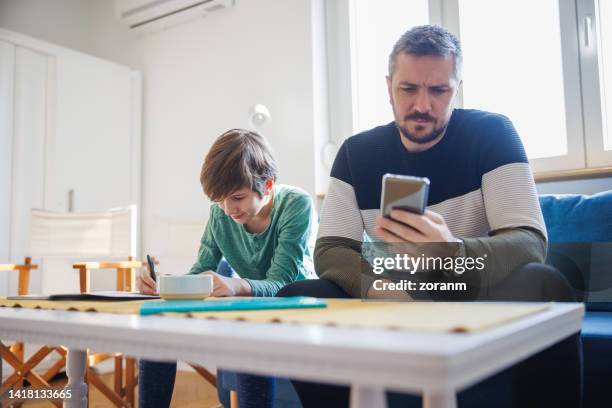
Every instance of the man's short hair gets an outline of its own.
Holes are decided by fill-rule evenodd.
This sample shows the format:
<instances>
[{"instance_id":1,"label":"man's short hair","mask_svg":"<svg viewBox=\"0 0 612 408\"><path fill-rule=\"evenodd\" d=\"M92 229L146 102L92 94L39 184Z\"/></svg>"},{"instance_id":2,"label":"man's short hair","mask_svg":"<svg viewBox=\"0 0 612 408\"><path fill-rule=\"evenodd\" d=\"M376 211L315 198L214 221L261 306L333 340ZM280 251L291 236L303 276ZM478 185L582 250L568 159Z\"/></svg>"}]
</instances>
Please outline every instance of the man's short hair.
<instances>
[{"instance_id":1,"label":"man's short hair","mask_svg":"<svg viewBox=\"0 0 612 408\"><path fill-rule=\"evenodd\" d=\"M247 187L263 196L266 180L271 179L275 180L277 176L277 164L273 156L270 146L262 136L254 132L241 129L231 129L217 138L205 158L202 168L200 178L204 193L213 201L221 200L239 189Z\"/></svg>"},{"instance_id":2,"label":"man's short hair","mask_svg":"<svg viewBox=\"0 0 612 408\"><path fill-rule=\"evenodd\" d=\"M459 80L461 76L462 54L460 42L451 32L444 28L436 25L424 25L412 28L403 34L395 44L389 58L389 77L393 75L397 58L400 53L405 53L417 56L438 56L443 57L452 56L454 64L454 77Z\"/></svg>"}]
</instances>

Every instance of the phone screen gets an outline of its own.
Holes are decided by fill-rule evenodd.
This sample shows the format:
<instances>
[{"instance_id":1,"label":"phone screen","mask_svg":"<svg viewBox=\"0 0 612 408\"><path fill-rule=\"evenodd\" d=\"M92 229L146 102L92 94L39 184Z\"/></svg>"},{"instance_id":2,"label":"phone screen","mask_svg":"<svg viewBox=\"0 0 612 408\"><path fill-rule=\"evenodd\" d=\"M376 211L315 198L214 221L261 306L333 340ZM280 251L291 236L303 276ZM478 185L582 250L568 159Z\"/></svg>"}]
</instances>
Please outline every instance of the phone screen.
<instances>
[{"instance_id":1,"label":"phone screen","mask_svg":"<svg viewBox=\"0 0 612 408\"><path fill-rule=\"evenodd\" d=\"M429 181L427 178L421 178L406 176L401 176L386 174L383 178L383 189L381 203L381 211L383 216L387 216L393 209L399 209L419 214L423 214L427 204Z\"/></svg>"}]
</instances>

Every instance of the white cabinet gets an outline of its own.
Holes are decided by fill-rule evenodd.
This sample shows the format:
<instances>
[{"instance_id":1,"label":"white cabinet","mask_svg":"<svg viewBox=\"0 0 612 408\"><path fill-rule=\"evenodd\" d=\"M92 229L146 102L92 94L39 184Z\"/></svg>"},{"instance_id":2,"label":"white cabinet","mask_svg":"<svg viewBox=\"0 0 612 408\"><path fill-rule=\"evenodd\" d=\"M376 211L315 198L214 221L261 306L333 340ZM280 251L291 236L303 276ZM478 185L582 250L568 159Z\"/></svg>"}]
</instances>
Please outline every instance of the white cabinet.
<instances>
[{"instance_id":1,"label":"white cabinet","mask_svg":"<svg viewBox=\"0 0 612 408\"><path fill-rule=\"evenodd\" d=\"M22 262L27 252L28 217L30 208L42 208L60 211L69 210L69 191L73 192L72 210L77 211L105 210L112 207L135 204L140 208L141 126L141 78L138 72L126 67L12 32L0 29L0 262ZM78 290L78 280L74 271L69 268L70 260L42 260L42 271L33 272L30 288L32 292L56 292ZM0 295L15 291L16 278L5 273L0 278ZM104 281L114 282L114 275ZM92 282L96 288L96 276Z\"/></svg>"},{"instance_id":2,"label":"white cabinet","mask_svg":"<svg viewBox=\"0 0 612 408\"><path fill-rule=\"evenodd\" d=\"M53 152L49 154L51 161L48 166L48 182L51 186L48 203L52 208L67 208L68 191L74 190L74 211L102 210L121 205L131 204L132 189L139 186L132 186L131 167L132 149L141 147L132 145L133 121L141 117L134 117L132 93L134 92L132 82L138 82L130 69L93 58L72 55L68 57L57 59L55 81L56 96Z\"/></svg>"},{"instance_id":3,"label":"white cabinet","mask_svg":"<svg viewBox=\"0 0 612 408\"><path fill-rule=\"evenodd\" d=\"M11 184L12 152L12 135L14 71L14 59L15 47L10 43L0 40L0 262L8 261L9 257L10 235ZM0 294L6 286L7 277L0 276Z\"/></svg>"},{"instance_id":4,"label":"white cabinet","mask_svg":"<svg viewBox=\"0 0 612 408\"><path fill-rule=\"evenodd\" d=\"M14 45L14 66L12 131L7 135L11 140L11 188L8 195L10 199L9 250L9 261L21 264L27 251L27 239L28 213L30 208L44 207L45 142L47 105L46 101L47 89L47 69L49 56L21 46ZM12 288L15 287L16 273L8 272ZM35 272L31 278L37 289L39 272Z\"/></svg>"}]
</instances>

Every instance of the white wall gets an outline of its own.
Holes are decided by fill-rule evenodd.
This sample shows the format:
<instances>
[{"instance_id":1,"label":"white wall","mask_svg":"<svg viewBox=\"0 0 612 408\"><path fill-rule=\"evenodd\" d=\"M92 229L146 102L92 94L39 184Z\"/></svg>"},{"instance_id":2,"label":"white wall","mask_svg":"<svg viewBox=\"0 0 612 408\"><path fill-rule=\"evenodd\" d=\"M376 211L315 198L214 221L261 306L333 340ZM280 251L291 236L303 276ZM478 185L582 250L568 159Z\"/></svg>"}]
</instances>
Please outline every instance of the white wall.
<instances>
[{"instance_id":1,"label":"white wall","mask_svg":"<svg viewBox=\"0 0 612 408\"><path fill-rule=\"evenodd\" d=\"M596 178L580 180L574 180L536 183L536 187L539 194L580 194L591 195L603 191L612 190L612 177L604 177L602 178Z\"/></svg>"},{"instance_id":2,"label":"white wall","mask_svg":"<svg viewBox=\"0 0 612 408\"><path fill-rule=\"evenodd\" d=\"M115 18L112 0L0 0L0 26L21 33L142 70L144 86L143 145L143 250L159 256L164 272L183 273L194 261L209 205L199 186L199 170L206 151L221 132L233 127L247 127L247 112L254 103L264 103L270 110L273 122L262 130L275 150L280 169L279 182L297 185L314 195L316 187L326 176L322 173L315 182L315 162L320 156L315 154L327 140L326 61L322 0L238 0L236 6L228 10L151 35L140 37L132 34Z\"/></svg>"},{"instance_id":3,"label":"white wall","mask_svg":"<svg viewBox=\"0 0 612 408\"><path fill-rule=\"evenodd\" d=\"M313 35L312 16L321 14L312 10L319 2L275 0L243 1L230 9L144 38L143 43L145 89L143 195L144 248L160 257L162 273L184 273L194 261L210 204L203 194L199 182L200 168L205 154L216 137L229 128L247 127L247 115L250 107L258 102L267 105L273 121L262 131L272 144L280 167L280 182L298 186L315 195L315 121L319 121L321 111L313 82L321 80L318 52L313 44L320 36Z\"/></svg>"},{"instance_id":4,"label":"white wall","mask_svg":"<svg viewBox=\"0 0 612 408\"><path fill-rule=\"evenodd\" d=\"M137 69L141 68L140 38L130 33L114 15L114 5L112 0L0 0L0 27L21 33L36 38L89 54Z\"/></svg>"},{"instance_id":5,"label":"white wall","mask_svg":"<svg viewBox=\"0 0 612 408\"><path fill-rule=\"evenodd\" d=\"M54 44L89 54L110 61L137 68L142 66L140 38L129 32L115 17L112 0L0 0L0 27ZM0 179L0 231L0 262L9 262L9 227L18 217L18 211L13 210L9 220L10 206L10 176L11 162L6 160L1 167L10 171L4 171ZM0 98L0 121L3 127L0 131L0 157L5 157L13 150L12 132L10 128L13 118L13 107L6 105L6 98ZM107 87L109 84L98 81L93 84L89 78L83 87L58 93L74 99L76 104L87 102L92 95L90 86ZM87 202L79 201L77 193L76 210L108 208L111 201L126 204L121 197L107 195L102 199ZM125 111L123 106L105 105L100 93L93 92L97 98L92 102L102 104L101 113L98 119L123 113L129 115L130 111ZM48 194L54 190L50 188L46 191L48 206L60 211L66 209L65 194L54 198ZM79 120L92 124L92 120L82 115L77 118L63 115L64 121L58 122L60 132L68 126L68 130L76 125ZM76 153L83 153L83 148L74 143L67 143L76 151L70 151L55 143L46 147L52 150L58 148L64 157ZM66 62L71 66L88 60L76 59L71 57L61 63L60 75L68 72ZM96 75L96 63L87 67L78 69L78 76ZM9 273L0 273L0 293L5 293L9 280ZM40 290L39 271L33 271L31 290L35 291ZM48 170L45 177L55 186L59 180L67 180ZM57 167L70 172L69 168L76 165L77 160L60 161ZM110 183L114 173L121 173L121 169L117 165L109 167L105 179ZM32 160L30 172L43 162L49 168L51 161ZM57 86L75 79L74 74L69 78L57 79ZM11 261L23 261L15 255L18 251L13 247ZM93 279L94 287L102 281L106 282L104 275L100 280L97 275ZM139 191L132 199L139 200L140 184L137 188L132 187L132 191ZM26 230L13 228L12 234L17 236ZM118 139L124 135L115 131L110 138ZM130 153L129 146L118 153L125 156ZM12 60L14 51L9 51L5 62ZM42 149L45 144L36 144L32 149ZM29 187L37 181L27 177ZM102 132L105 126L96 126L96 132ZM140 177L140 167L131 171ZM69 105L63 100L60 107L65 108ZM32 110L31 104L26 101L26 109ZM112 64L107 64L106 69L113 70ZM117 70L126 70L117 65ZM140 151L140 144L134 147ZM4 96L14 96L10 95L0 92ZM101 153L100 146L95 149ZM69 135L61 132L62 137ZM113 286L112 279L108 288ZM5 69L7 64L0 64ZM128 185L134 180L127 180ZM132 102L128 99L128 106ZM63 200L64 204L57 204ZM105 72L101 77L109 73Z\"/></svg>"}]
</instances>

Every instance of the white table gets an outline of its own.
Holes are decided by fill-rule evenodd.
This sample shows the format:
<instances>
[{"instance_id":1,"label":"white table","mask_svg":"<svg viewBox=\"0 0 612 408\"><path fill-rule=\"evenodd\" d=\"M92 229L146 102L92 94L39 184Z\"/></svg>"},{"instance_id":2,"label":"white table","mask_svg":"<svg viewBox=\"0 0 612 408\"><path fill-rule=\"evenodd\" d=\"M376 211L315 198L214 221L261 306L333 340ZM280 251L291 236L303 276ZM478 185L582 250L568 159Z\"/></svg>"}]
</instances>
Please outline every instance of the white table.
<instances>
[{"instance_id":1,"label":"white table","mask_svg":"<svg viewBox=\"0 0 612 408\"><path fill-rule=\"evenodd\" d=\"M487 331L470 334L455 333L441 334L352 329L303 325L268 324L167 317L23 309L0 308L0 339L65 346L69 348L67 371L73 399L64 402L65 407L86 407L86 386L83 381L85 366L85 350L121 352L128 355L158 360L177 360L208 363L231 370L261 374L275 375L351 386L351 407L385 407L385 390L423 394L424 407L456 407L456 392L492 375L580 330L584 310L581 303L555 304L548 310Z\"/></svg>"}]
</instances>

